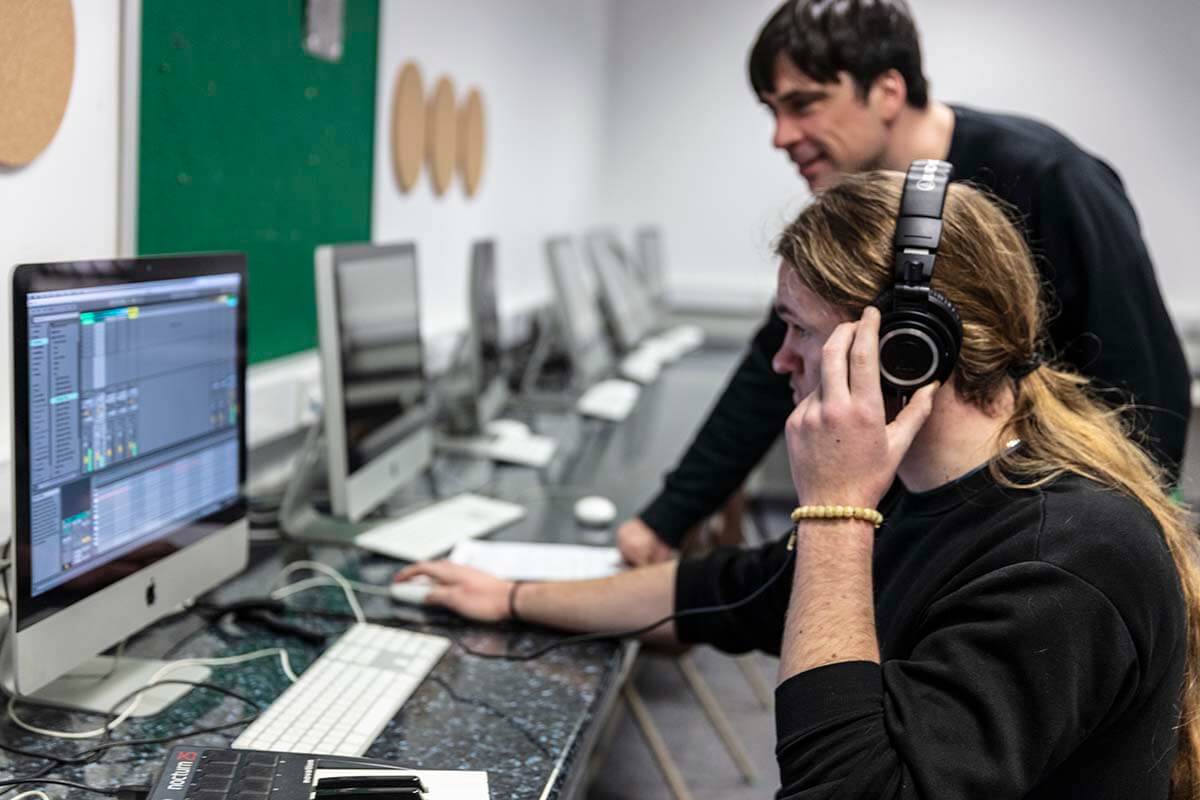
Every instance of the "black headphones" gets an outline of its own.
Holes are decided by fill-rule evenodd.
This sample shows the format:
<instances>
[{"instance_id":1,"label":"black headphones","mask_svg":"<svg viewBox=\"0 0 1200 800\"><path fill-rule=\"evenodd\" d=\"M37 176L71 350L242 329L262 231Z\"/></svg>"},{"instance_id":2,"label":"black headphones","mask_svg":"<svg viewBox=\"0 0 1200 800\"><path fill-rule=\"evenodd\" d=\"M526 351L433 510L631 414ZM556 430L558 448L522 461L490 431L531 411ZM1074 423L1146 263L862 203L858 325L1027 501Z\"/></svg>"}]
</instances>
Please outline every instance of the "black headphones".
<instances>
[{"instance_id":1,"label":"black headphones","mask_svg":"<svg viewBox=\"0 0 1200 800\"><path fill-rule=\"evenodd\" d=\"M886 393L906 399L923 386L936 381L943 382L949 377L957 359L962 340L962 323L957 310L948 299L930 287L943 224L942 215L948 188L953 175L953 164L936 160L916 160L910 165L905 181L894 238L894 285L874 302L881 312L879 355L882 385Z\"/></svg>"}]
</instances>

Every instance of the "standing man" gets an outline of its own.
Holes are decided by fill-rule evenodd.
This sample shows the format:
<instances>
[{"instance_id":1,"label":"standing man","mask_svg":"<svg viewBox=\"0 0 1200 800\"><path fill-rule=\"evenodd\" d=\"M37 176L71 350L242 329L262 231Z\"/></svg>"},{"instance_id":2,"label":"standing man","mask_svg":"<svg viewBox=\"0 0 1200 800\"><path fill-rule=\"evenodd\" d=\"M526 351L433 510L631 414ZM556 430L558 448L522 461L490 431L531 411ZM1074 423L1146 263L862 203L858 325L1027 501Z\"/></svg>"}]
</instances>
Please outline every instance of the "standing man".
<instances>
[{"instance_id":1,"label":"standing man","mask_svg":"<svg viewBox=\"0 0 1200 800\"><path fill-rule=\"evenodd\" d=\"M1135 213L1116 172L1054 129L1030 119L941 103L929 97L915 24L904 0L788 0L767 21L751 51L748 68L752 88L775 118L774 147L784 151L814 192L825 190L843 175L878 168L904 170L916 158L944 159L954 163L957 178L985 188L1007 203L1035 255L1045 287L1050 351L1091 379L1113 404L1136 404L1135 423L1171 483L1178 479L1190 407L1188 370L1181 346L1162 299ZM647 565L668 559L687 531L721 506L742 483L779 436L794 405L787 381L771 371L771 358L783 341L786 326L773 311L751 341L750 349L677 467L666 476L662 491L638 516L619 527L618 544L627 562Z\"/></svg>"}]
</instances>

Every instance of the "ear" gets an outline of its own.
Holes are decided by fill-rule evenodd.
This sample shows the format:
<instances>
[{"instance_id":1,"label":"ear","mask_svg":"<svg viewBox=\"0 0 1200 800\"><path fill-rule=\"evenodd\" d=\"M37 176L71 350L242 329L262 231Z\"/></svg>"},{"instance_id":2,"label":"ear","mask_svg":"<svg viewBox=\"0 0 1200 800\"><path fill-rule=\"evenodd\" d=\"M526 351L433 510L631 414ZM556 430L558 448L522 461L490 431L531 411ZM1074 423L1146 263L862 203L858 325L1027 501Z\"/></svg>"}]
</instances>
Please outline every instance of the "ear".
<instances>
[{"instance_id":1,"label":"ear","mask_svg":"<svg viewBox=\"0 0 1200 800\"><path fill-rule=\"evenodd\" d=\"M890 124L897 118L907 103L907 84L902 75L896 69L889 69L875 78L870 87L867 97L867 105L875 111L885 123Z\"/></svg>"}]
</instances>

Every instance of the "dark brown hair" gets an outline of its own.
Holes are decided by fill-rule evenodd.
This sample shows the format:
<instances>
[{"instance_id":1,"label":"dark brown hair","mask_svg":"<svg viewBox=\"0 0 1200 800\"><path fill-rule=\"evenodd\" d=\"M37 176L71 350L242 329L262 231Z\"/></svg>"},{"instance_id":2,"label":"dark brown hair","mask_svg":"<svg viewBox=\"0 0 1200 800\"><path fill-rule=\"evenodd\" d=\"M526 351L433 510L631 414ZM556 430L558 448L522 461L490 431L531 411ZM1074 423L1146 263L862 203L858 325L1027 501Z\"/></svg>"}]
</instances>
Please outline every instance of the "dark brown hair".
<instances>
[{"instance_id":1,"label":"dark brown hair","mask_svg":"<svg viewBox=\"0 0 1200 800\"><path fill-rule=\"evenodd\" d=\"M837 81L839 72L846 71L854 80L860 97L865 97L870 85L878 76L891 69L897 70L907 83L907 104L918 109L928 105L928 83L922 71L922 57L915 25L905 0L788 0L777 9L761 30L751 51L748 68L751 85L760 98L774 90L776 59L782 53L802 72L814 80L824 83Z\"/></svg>"}]
</instances>

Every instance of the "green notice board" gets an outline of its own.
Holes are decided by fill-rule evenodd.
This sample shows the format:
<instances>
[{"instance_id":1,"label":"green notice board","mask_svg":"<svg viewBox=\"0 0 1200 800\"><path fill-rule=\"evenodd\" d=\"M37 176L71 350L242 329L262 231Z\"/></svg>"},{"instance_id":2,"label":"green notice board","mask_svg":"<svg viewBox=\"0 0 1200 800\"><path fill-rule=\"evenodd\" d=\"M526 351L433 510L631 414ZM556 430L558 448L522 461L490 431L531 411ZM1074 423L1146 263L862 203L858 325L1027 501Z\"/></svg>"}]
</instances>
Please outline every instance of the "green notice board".
<instances>
[{"instance_id":1,"label":"green notice board","mask_svg":"<svg viewBox=\"0 0 1200 800\"><path fill-rule=\"evenodd\" d=\"M139 167L138 249L141 254L219 250L246 251L249 265L249 353L251 361L261 361L313 347L317 342L312 253L316 244L370 240L379 0L347 0L344 55L338 64L319 60L303 51L305 2L298 0L153 0L143 3Z\"/></svg>"}]
</instances>

